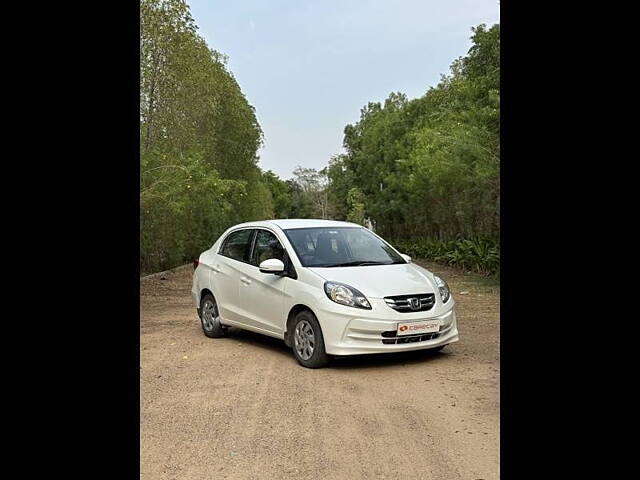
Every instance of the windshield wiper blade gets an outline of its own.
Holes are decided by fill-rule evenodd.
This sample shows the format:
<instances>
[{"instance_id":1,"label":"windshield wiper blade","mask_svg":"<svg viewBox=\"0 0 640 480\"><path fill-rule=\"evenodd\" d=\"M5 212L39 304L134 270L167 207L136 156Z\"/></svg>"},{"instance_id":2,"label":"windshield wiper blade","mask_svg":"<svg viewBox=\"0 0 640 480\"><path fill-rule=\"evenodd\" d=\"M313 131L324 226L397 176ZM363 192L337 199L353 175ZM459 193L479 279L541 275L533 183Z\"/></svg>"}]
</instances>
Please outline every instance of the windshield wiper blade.
<instances>
[{"instance_id":1,"label":"windshield wiper blade","mask_svg":"<svg viewBox=\"0 0 640 480\"><path fill-rule=\"evenodd\" d=\"M348 262L329 265L327 266L330 267L340 267L353 266L374 265L387 265L389 264L384 262L370 261L351 261L353 262Z\"/></svg>"}]
</instances>

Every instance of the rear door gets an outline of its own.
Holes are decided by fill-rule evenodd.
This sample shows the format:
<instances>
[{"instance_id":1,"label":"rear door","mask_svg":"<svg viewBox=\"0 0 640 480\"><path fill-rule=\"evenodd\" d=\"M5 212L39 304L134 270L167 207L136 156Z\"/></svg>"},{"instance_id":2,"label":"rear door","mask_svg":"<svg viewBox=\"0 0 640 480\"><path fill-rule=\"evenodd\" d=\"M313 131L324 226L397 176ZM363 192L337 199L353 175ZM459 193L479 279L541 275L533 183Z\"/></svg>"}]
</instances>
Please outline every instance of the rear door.
<instances>
[{"instance_id":1,"label":"rear door","mask_svg":"<svg viewBox=\"0 0 640 480\"><path fill-rule=\"evenodd\" d=\"M242 267L249 264L251 248L254 234L253 229L248 228L231 231L224 240L218 252L215 256L212 267L211 280L219 311L223 321L237 323L242 319L238 296Z\"/></svg>"}]
</instances>

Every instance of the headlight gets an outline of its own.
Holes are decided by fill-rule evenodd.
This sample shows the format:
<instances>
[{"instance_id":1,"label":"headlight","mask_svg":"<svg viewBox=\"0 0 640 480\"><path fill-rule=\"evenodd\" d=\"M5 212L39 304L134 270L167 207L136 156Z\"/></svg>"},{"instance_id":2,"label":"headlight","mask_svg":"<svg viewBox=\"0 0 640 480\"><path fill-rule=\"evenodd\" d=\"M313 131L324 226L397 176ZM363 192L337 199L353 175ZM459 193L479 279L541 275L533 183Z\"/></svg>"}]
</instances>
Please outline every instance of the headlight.
<instances>
[{"instance_id":1,"label":"headlight","mask_svg":"<svg viewBox=\"0 0 640 480\"><path fill-rule=\"evenodd\" d=\"M447 283L441 278L436 275L434 275L434 277L435 283L439 290L441 298L444 304L445 303L446 303L450 297L450 291Z\"/></svg>"},{"instance_id":2,"label":"headlight","mask_svg":"<svg viewBox=\"0 0 640 480\"><path fill-rule=\"evenodd\" d=\"M371 309L372 307L364 295L356 289L347 285L336 282L327 281L324 285L324 289L329 299L339 304L364 309Z\"/></svg>"}]
</instances>

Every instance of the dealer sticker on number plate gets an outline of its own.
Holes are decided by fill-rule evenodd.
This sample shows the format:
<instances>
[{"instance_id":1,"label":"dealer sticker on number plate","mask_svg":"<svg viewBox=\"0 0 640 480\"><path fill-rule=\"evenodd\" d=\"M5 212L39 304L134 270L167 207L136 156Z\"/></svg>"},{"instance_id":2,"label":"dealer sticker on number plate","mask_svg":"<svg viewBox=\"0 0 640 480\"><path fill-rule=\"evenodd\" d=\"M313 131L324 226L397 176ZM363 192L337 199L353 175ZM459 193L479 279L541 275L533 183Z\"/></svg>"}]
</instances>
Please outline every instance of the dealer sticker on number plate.
<instances>
[{"instance_id":1,"label":"dealer sticker on number plate","mask_svg":"<svg viewBox=\"0 0 640 480\"><path fill-rule=\"evenodd\" d=\"M413 335L425 333L431 333L439 331L440 324L440 320L429 320L427 321L410 322L402 323L398 323L397 334L398 336L407 335Z\"/></svg>"}]
</instances>

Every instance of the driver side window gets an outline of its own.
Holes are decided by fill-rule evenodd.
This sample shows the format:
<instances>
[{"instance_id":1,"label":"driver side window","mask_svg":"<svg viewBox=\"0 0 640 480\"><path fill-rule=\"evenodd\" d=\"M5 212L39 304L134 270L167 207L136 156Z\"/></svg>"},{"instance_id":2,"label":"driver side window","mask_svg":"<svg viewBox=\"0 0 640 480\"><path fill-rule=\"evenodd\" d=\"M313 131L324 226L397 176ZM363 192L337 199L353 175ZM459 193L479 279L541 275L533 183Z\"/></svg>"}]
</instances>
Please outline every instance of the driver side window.
<instances>
[{"instance_id":1,"label":"driver side window","mask_svg":"<svg viewBox=\"0 0 640 480\"><path fill-rule=\"evenodd\" d=\"M252 262L254 265L259 266L264 260L273 259L278 259L285 263L285 251L284 249L275 235L269 231L260 229L257 232L256 236Z\"/></svg>"}]
</instances>

